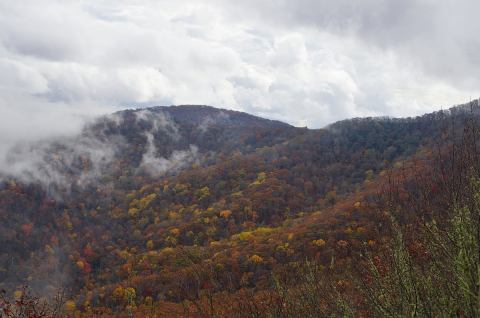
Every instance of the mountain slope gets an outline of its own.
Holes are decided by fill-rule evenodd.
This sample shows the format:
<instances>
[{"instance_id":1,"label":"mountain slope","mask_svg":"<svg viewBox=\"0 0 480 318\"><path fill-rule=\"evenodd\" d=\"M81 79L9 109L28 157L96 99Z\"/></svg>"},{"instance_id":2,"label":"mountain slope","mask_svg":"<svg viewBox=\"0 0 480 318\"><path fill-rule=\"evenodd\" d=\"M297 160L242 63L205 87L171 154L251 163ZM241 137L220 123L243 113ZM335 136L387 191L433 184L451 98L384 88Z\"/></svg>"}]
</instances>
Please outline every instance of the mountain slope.
<instances>
[{"instance_id":1,"label":"mountain slope","mask_svg":"<svg viewBox=\"0 0 480 318\"><path fill-rule=\"evenodd\" d=\"M368 222L368 213L354 209L347 220L340 214L328 215L327 211L351 208L356 202L352 198L374 182L380 173L439 139L446 121L462 117L462 112L439 113L408 119L358 119L339 122L321 130L306 130L240 113L199 106L181 106L169 108L158 107L144 110L129 110L105 117L86 127L81 135L72 140L61 140L41 147L43 159L36 161L40 168L63 177L47 184L27 183L26 174L3 181L0 191L0 286L12 291L24 280L44 294L64 285L80 309L95 306L120 307L124 305L115 294L117 288L135 287L137 302L145 302L148 297L158 300L178 301L195 296L185 292L185 285L192 284L191 274L197 267L218 269L218 284L214 291L236 290L242 287L269 288L269 273L286 264L309 255L327 261L337 248L318 256L312 241L319 240L328 233L343 241L347 223L352 228L364 227L357 240L374 240L375 225ZM32 154L27 151L19 154L26 156ZM365 192L366 198L375 191Z\"/></svg>"}]
</instances>

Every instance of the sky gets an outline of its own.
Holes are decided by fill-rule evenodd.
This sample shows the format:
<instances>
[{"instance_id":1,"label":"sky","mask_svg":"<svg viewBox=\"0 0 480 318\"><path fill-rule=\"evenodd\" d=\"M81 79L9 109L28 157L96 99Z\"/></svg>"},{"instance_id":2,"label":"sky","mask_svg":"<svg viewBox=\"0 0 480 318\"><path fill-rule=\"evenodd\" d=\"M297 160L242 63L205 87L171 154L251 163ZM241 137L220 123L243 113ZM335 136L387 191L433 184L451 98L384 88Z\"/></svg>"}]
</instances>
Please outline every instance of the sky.
<instances>
[{"instance_id":1,"label":"sky","mask_svg":"<svg viewBox=\"0 0 480 318\"><path fill-rule=\"evenodd\" d=\"M73 0L0 1L0 143L3 147L19 141L39 139L60 134L74 134L84 121L95 116L123 109L157 105L202 104L244 111L264 117L281 120L297 126L319 128L341 119L366 116L413 116L467 102L480 96L480 36L479 1L473 0L365 0L361 1L341 0L218 0L204 1L138 0L134 1L118 0L77 1Z\"/></svg>"}]
</instances>

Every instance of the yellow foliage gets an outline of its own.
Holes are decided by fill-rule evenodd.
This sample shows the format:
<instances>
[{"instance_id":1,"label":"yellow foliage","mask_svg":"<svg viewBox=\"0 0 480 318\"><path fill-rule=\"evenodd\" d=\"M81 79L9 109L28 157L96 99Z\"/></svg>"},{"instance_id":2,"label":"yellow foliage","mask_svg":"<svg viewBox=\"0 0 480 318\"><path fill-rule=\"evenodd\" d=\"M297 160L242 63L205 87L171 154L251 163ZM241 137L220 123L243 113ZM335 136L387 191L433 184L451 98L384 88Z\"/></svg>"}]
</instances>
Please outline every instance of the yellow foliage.
<instances>
[{"instance_id":1,"label":"yellow foliage","mask_svg":"<svg viewBox=\"0 0 480 318\"><path fill-rule=\"evenodd\" d=\"M150 306L154 305L153 304L153 298L151 296L147 296L144 301L145 305Z\"/></svg>"},{"instance_id":2,"label":"yellow foliage","mask_svg":"<svg viewBox=\"0 0 480 318\"><path fill-rule=\"evenodd\" d=\"M369 182L373 180L374 176L374 174L373 170L369 170L365 171L365 182Z\"/></svg>"},{"instance_id":3,"label":"yellow foliage","mask_svg":"<svg viewBox=\"0 0 480 318\"><path fill-rule=\"evenodd\" d=\"M214 208L212 207L210 207L206 209L204 213L205 215L210 217L216 215L216 212Z\"/></svg>"},{"instance_id":4,"label":"yellow foliage","mask_svg":"<svg viewBox=\"0 0 480 318\"><path fill-rule=\"evenodd\" d=\"M236 240L241 240L243 241L251 239L253 236L252 232L250 231L245 231L240 233L239 233L232 236L233 239Z\"/></svg>"},{"instance_id":5,"label":"yellow foliage","mask_svg":"<svg viewBox=\"0 0 480 318\"><path fill-rule=\"evenodd\" d=\"M147 249L151 250L154 249L154 242L152 240L148 240L146 245Z\"/></svg>"},{"instance_id":6,"label":"yellow foliage","mask_svg":"<svg viewBox=\"0 0 480 318\"><path fill-rule=\"evenodd\" d=\"M133 302L136 297L136 291L133 287L129 287L125 289L124 298L126 300L130 302Z\"/></svg>"},{"instance_id":7,"label":"yellow foliage","mask_svg":"<svg viewBox=\"0 0 480 318\"><path fill-rule=\"evenodd\" d=\"M361 202L357 201L358 202L355 202L354 206L355 208L359 208L361 206Z\"/></svg>"},{"instance_id":8,"label":"yellow foliage","mask_svg":"<svg viewBox=\"0 0 480 318\"><path fill-rule=\"evenodd\" d=\"M179 214L176 212L172 211L168 213L168 218L171 220L177 220L179 218Z\"/></svg>"},{"instance_id":9,"label":"yellow foliage","mask_svg":"<svg viewBox=\"0 0 480 318\"><path fill-rule=\"evenodd\" d=\"M254 234L258 234L262 235L271 233L275 230L273 228L265 227L261 227L257 228L254 232L256 233Z\"/></svg>"},{"instance_id":10,"label":"yellow foliage","mask_svg":"<svg viewBox=\"0 0 480 318\"><path fill-rule=\"evenodd\" d=\"M163 254L172 254L174 251L175 250L171 247L166 247L162 249L161 252Z\"/></svg>"},{"instance_id":11,"label":"yellow foliage","mask_svg":"<svg viewBox=\"0 0 480 318\"><path fill-rule=\"evenodd\" d=\"M121 299L123 298L125 293L125 289L121 286L119 286L115 288L112 294L114 298Z\"/></svg>"},{"instance_id":12,"label":"yellow foliage","mask_svg":"<svg viewBox=\"0 0 480 318\"><path fill-rule=\"evenodd\" d=\"M125 308L127 312L131 312L137 309L137 306L134 304L129 304L131 305L127 305Z\"/></svg>"},{"instance_id":13,"label":"yellow foliage","mask_svg":"<svg viewBox=\"0 0 480 318\"><path fill-rule=\"evenodd\" d=\"M242 191L239 191L234 193L230 196L235 197L240 197L244 194L243 193Z\"/></svg>"},{"instance_id":14,"label":"yellow foliage","mask_svg":"<svg viewBox=\"0 0 480 318\"><path fill-rule=\"evenodd\" d=\"M180 234L180 230L177 228L172 228L174 229L170 229L170 233L175 236L179 236Z\"/></svg>"},{"instance_id":15,"label":"yellow foliage","mask_svg":"<svg viewBox=\"0 0 480 318\"><path fill-rule=\"evenodd\" d=\"M263 262L263 258L255 254L256 255L251 256L249 259L250 262L254 264L259 264Z\"/></svg>"},{"instance_id":16,"label":"yellow foliage","mask_svg":"<svg viewBox=\"0 0 480 318\"><path fill-rule=\"evenodd\" d=\"M218 241L212 241L211 243L210 241L210 246L213 247L217 247L221 246L221 243Z\"/></svg>"},{"instance_id":17,"label":"yellow foliage","mask_svg":"<svg viewBox=\"0 0 480 318\"><path fill-rule=\"evenodd\" d=\"M23 292L19 290L18 290L14 292L14 298L18 300L19 299L23 296Z\"/></svg>"},{"instance_id":18,"label":"yellow foliage","mask_svg":"<svg viewBox=\"0 0 480 318\"><path fill-rule=\"evenodd\" d=\"M139 209L135 208L130 208L128 211L129 216L132 217L136 217L138 215L139 211Z\"/></svg>"},{"instance_id":19,"label":"yellow foliage","mask_svg":"<svg viewBox=\"0 0 480 318\"><path fill-rule=\"evenodd\" d=\"M258 172L257 179L260 183L263 183L266 179L266 173L264 172L260 172L259 174Z\"/></svg>"},{"instance_id":20,"label":"yellow foliage","mask_svg":"<svg viewBox=\"0 0 480 318\"><path fill-rule=\"evenodd\" d=\"M119 252L118 251L118 256L121 258L126 260L127 259L130 257L130 253L128 251L124 250L123 250Z\"/></svg>"},{"instance_id":21,"label":"yellow foliage","mask_svg":"<svg viewBox=\"0 0 480 318\"><path fill-rule=\"evenodd\" d=\"M143 210L144 209L148 207L151 203L152 201L156 199L157 195L154 193L152 193L144 197L139 201L138 205L139 209Z\"/></svg>"},{"instance_id":22,"label":"yellow foliage","mask_svg":"<svg viewBox=\"0 0 480 318\"><path fill-rule=\"evenodd\" d=\"M366 229L365 228L360 226L361 227L359 227L356 229L357 233L362 234L366 232Z\"/></svg>"},{"instance_id":23,"label":"yellow foliage","mask_svg":"<svg viewBox=\"0 0 480 318\"><path fill-rule=\"evenodd\" d=\"M326 243L325 240L321 239L317 239L319 240L314 240L313 239L312 244L317 247L321 247L325 246Z\"/></svg>"},{"instance_id":24,"label":"yellow foliage","mask_svg":"<svg viewBox=\"0 0 480 318\"><path fill-rule=\"evenodd\" d=\"M130 201L134 199L136 195L136 193L137 192L134 191L130 192L130 193L126 195L126 200Z\"/></svg>"},{"instance_id":25,"label":"yellow foliage","mask_svg":"<svg viewBox=\"0 0 480 318\"><path fill-rule=\"evenodd\" d=\"M158 256L158 255L157 251L150 251L146 254L150 257L154 257Z\"/></svg>"},{"instance_id":26,"label":"yellow foliage","mask_svg":"<svg viewBox=\"0 0 480 318\"><path fill-rule=\"evenodd\" d=\"M261 184L265 182L266 178L266 173L264 172L260 172L259 174L258 172L257 179L253 182L248 186L256 186Z\"/></svg>"},{"instance_id":27,"label":"yellow foliage","mask_svg":"<svg viewBox=\"0 0 480 318\"><path fill-rule=\"evenodd\" d=\"M187 190L188 190L188 185L179 183L177 183L173 189L175 193L183 192Z\"/></svg>"},{"instance_id":28,"label":"yellow foliage","mask_svg":"<svg viewBox=\"0 0 480 318\"><path fill-rule=\"evenodd\" d=\"M208 187L206 186L197 191L196 196L197 194L197 197L200 201L205 199L209 197L210 197L210 191Z\"/></svg>"},{"instance_id":29,"label":"yellow foliage","mask_svg":"<svg viewBox=\"0 0 480 318\"><path fill-rule=\"evenodd\" d=\"M243 241L253 239L255 234L256 235L265 235L271 233L276 230L274 228L264 227L260 227L252 231L244 231L240 233L233 235L232 238L234 240L239 240Z\"/></svg>"},{"instance_id":30,"label":"yellow foliage","mask_svg":"<svg viewBox=\"0 0 480 318\"><path fill-rule=\"evenodd\" d=\"M169 236L165 239L165 243L166 242L171 244L169 245L176 246L177 242L177 239L175 237Z\"/></svg>"},{"instance_id":31,"label":"yellow foliage","mask_svg":"<svg viewBox=\"0 0 480 318\"><path fill-rule=\"evenodd\" d=\"M76 305L75 301L71 300L68 300L66 301L64 306L66 311L69 312L74 312L76 309Z\"/></svg>"}]
</instances>

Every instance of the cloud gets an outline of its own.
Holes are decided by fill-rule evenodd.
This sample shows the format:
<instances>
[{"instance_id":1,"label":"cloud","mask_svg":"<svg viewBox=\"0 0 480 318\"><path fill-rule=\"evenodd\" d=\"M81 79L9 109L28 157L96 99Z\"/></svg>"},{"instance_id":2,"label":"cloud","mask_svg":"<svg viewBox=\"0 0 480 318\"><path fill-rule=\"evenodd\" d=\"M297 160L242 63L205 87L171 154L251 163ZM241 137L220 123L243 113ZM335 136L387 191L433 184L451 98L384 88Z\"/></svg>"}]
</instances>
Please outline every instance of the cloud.
<instances>
[{"instance_id":1,"label":"cloud","mask_svg":"<svg viewBox=\"0 0 480 318\"><path fill-rule=\"evenodd\" d=\"M169 158L160 157L156 153L156 148L154 142L154 136L150 133L147 134L147 143L146 152L142 155L142 160L139 167L139 171L144 171L153 176L157 177L169 172L175 172L193 163L197 160L198 148L194 145L190 145L189 150L174 150Z\"/></svg>"},{"instance_id":2,"label":"cloud","mask_svg":"<svg viewBox=\"0 0 480 318\"><path fill-rule=\"evenodd\" d=\"M218 123L227 122L230 118L229 114L225 112L221 111L215 115L211 116L206 116L200 123L196 129L202 134L206 133L210 128L211 127Z\"/></svg>"},{"instance_id":3,"label":"cloud","mask_svg":"<svg viewBox=\"0 0 480 318\"><path fill-rule=\"evenodd\" d=\"M63 134L81 126L81 118L137 105L203 104L238 110L285 121L291 124L318 128L337 120L358 116L387 115L399 116L416 115L478 97L480 92L477 74L480 68L480 41L475 33L480 27L475 15L480 6L472 1L455 1L410 0L402 1L370 0L360 2L315 0L283 1L151 1L92 1L29 0L0 3L0 111L7 128L2 128L2 137L11 143L18 139Z\"/></svg>"},{"instance_id":4,"label":"cloud","mask_svg":"<svg viewBox=\"0 0 480 318\"><path fill-rule=\"evenodd\" d=\"M359 2L344 0L334 1L318 0L280 1L259 1L247 0L239 2L232 2L229 12L233 15L265 20L277 27L295 29L303 28L320 30L343 37L353 37L369 45L373 45L386 51L390 51L399 56L407 66L421 67L424 72L465 87L478 86L479 81L476 75L480 67L480 59L476 53L480 47L480 40L476 35L480 22L476 17L480 7L480 3L468 0L455 1L415 0L396 1L382 0L370 0Z\"/></svg>"},{"instance_id":5,"label":"cloud","mask_svg":"<svg viewBox=\"0 0 480 318\"><path fill-rule=\"evenodd\" d=\"M137 123L144 121L149 123L152 128L147 132L153 138L154 133L165 133L169 135L172 139L177 141L181 138L178 127L169 114L164 112L158 111L152 111L149 109L140 109L135 112L135 119ZM153 139L151 141L153 142Z\"/></svg>"},{"instance_id":6,"label":"cloud","mask_svg":"<svg viewBox=\"0 0 480 318\"><path fill-rule=\"evenodd\" d=\"M123 138L119 135L112 135L108 136L101 131L88 130L89 126L84 131L76 135L42 139L42 140L20 142L11 146L0 161L0 177L13 177L24 183L35 183L43 185L48 194L58 199L62 199L62 194L70 194L72 186L83 187L97 181L102 174L109 169L117 154L124 143ZM111 120L106 117L89 125L101 125L101 120L115 123L115 117Z\"/></svg>"},{"instance_id":7,"label":"cloud","mask_svg":"<svg viewBox=\"0 0 480 318\"><path fill-rule=\"evenodd\" d=\"M157 177L168 173L175 172L199 160L198 155L198 147L195 145L190 145L188 149L184 150L173 150L169 157L163 157L157 154L157 148L155 144L155 134L166 134L175 141L180 141L181 135L177 126L167 113L157 111L155 112L146 109L135 111L136 123L145 122L150 123L151 129L145 131L146 143L145 151L142 156L142 159L138 168L137 172L146 172L152 176Z\"/></svg>"}]
</instances>

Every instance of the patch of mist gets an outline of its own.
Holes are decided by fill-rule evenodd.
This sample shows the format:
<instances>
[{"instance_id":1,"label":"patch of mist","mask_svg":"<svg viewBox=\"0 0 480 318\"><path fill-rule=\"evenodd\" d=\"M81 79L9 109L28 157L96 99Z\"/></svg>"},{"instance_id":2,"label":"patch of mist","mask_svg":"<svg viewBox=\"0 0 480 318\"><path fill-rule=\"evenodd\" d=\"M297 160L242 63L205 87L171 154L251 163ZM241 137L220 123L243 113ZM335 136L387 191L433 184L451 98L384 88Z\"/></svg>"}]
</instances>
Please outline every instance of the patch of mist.
<instances>
[{"instance_id":1,"label":"patch of mist","mask_svg":"<svg viewBox=\"0 0 480 318\"><path fill-rule=\"evenodd\" d=\"M147 144L146 151L143 155L141 163L139 167L141 171L145 171L151 175L157 177L169 172L175 172L197 161L198 155L198 147L191 144L188 150L178 150L174 151L169 158L159 157L156 156L156 148L154 142L154 137L152 133L147 133Z\"/></svg>"},{"instance_id":2,"label":"patch of mist","mask_svg":"<svg viewBox=\"0 0 480 318\"><path fill-rule=\"evenodd\" d=\"M0 287L12 292L16 290L21 290L23 286L28 286L28 290L32 292L32 294L48 300L53 300L60 292L65 291L69 288L72 282L72 277L69 267L65 265L65 260L67 259L67 255L60 246L49 246L47 251L41 250L36 250L28 259L24 260L14 259L5 254L1 255L5 258L0 260L0 266L4 264L6 258L8 264L7 268L3 268L4 279L0 283Z\"/></svg>"},{"instance_id":3,"label":"patch of mist","mask_svg":"<svg viewBox=\"0 0 480 318\"><path fill-rule=\"evenodd\" d=\"M40 295L48 299L54 299L55 296L63 290L67 289L72 284L72 274L65 265L66 253L58 246L50 248L52 249L48 252L44 252L38 256L38 260L34 262L30 261L30 272L31 281L27 283L29 287L35 295Z\"/></svg>"},{"instance_id":4,"label":"patch of mist","mask_svg":"<svg viewBox=\"0 0 480 318\"><path fill-rule=\"evenodd\" d=\"M50 137L33 141L18 142L0 154L0 181L11 178L27 184L34 183L44 187L48 195L58 200L71 194L72 188L84 188L98 181L100 177L111 170L116 157L126 145L125 139L116 129L124 124L124 114L116 113L98 118L85 124L83 130L77 134L72 134L62 137ZM155 145L155 135L165 133L175 141L181 140L180 129L168 113L145 109L134 111L136 124L147 124L148 129L144 133L147 140L145 151L138 169L154 176L158 176L170 172L174 172L186 167L190 164L198 161L198 147L192 145L187 149L175 150L167 157L157 156L157 149ZM217 120L227 118L224 114L213 118L207 118L199 129L204 131Z\"/></svg>"},{"instance_id":5,"label":"patch of mist","mask_svg":"<svg viewBox=\"0 0 480 318\"><path fill-rule=\"evenodd\" d=\"M33 142L20 142L11 147L0 161L0 178L14 178L24 183L36 183L44 186L49 195L59 199L65 194L69 194L73 185L80 187L84 187L98 179L111 165L119 148L125 141L118 135L106 136L106 128L95 132L90 129L85 129L78 135L63 137L50 138ZM121 123L114 115L111 120L106 117L90 124L100 124L102 119L104 125ZM92 128L88 124L85 128Z\"/></svg>"},{"instance_id":6,"label":"patch of mist","mask_svg":"<svg viewBox=\"0 0 480 318\"><path fill-rule=\"evenodd\" d=\"M152 176L157 177L169 173L176 172L197 161L198 161L198 147L194 145L190 145L189 149L183 150L174 150L168 158L157 156L157 148L155 145L155 134L164 133L168 134L172 139L176 141L180 140L181 135L178 127L169 114L164 112L154 111L147 109L143 109L135 112L137 122L146 121L150 123L152 128L144 134L147 140L146 144L146 148L137 172L145 172Z\"/></svg>"},{"instance_id":7,"label":"patch of mist","mask_svg":"<svg viewBox=\"0 0 480 318\"><path fill-rule=\"evenodd\" d=\"M198 126L197 128L202 134L206 132L210 127L220 122L222 122L226 121L230 119L230 116L226 113L222 111L217 114L213 116L206 116Z\"/></svg>"},{"instance_id":8,"label":"patch of mist","mask_svg":"<svg viewBox=\"0 0 480 318\"><path fill-rule=\"evenodd\" d=\"M156 111L153 111L149 109L140 109L135 112L136 120L137 124L141 121L145 121L150 123L152 127L151 130L153 132L163 131L167 133L171 137L175 140L179 140L181 136L179 132L179 128L168 113Z\"/></svg>"}]
</instances>

